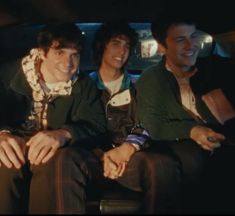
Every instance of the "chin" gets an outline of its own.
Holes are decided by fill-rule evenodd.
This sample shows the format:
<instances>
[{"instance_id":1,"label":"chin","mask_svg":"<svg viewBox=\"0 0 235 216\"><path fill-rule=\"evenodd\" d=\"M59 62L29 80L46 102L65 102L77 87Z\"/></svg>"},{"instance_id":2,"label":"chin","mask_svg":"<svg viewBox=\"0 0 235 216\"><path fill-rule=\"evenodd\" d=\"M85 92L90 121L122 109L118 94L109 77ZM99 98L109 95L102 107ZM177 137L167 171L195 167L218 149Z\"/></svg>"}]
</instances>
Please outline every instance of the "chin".
<instances>
[{"instance_id":1,"label":"chin","mask_svg":"<svg viewBox=\"0 0 235 216\"><path fill-rule=\"evenodd\" d=\"M196 58L194 58L189 60L185 63L189 66L189 67L194 66L196 62Z\"/></svg>"}]
</instances>

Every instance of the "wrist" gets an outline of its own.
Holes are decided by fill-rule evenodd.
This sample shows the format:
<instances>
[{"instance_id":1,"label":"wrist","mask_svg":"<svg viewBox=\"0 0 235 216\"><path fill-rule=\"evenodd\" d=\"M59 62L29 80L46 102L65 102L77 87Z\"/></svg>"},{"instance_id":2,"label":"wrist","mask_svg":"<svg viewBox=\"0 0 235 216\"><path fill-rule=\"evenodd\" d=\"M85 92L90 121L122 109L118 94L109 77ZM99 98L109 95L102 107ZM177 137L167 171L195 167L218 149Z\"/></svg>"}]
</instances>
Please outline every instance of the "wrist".
<instances>
[{"instance_id":1,"label":"wrist","mask_svg":"<svg viewBox=\"0 0 235 216\"><path fill-rule=\"evenodd\" d=\"M140 150L139 146L136 146L139 144L129 143L126 142L122 144L124 147L124 148L128 148L128 151L132 153L131 154L135 153L135 152Z\"/></svg>"},{"instance_id":2,"label":"wrist","mask_svg":"<svg viewBox=\"0 0 235 216\"><path fill-rule=\"evenodd\" d=\"M141 149L139 145L135 143L130 143L130 145L132 145L135 149L136 151L140 151L140 149Z\"/></svg>"}]
</instances>

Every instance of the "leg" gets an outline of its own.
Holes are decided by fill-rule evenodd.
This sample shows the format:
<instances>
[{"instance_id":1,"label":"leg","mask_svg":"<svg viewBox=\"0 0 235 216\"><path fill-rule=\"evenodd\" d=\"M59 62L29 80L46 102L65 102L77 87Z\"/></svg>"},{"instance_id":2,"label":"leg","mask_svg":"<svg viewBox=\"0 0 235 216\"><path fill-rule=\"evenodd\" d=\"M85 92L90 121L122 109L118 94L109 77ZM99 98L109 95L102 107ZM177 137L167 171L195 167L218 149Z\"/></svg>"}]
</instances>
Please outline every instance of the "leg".
<instances>
[{"instance_id":1,"label":"leg","mask_svg":"<svg viewBox=\"0 0 235 216\"><path fill-rule=\"evenodd\" d=\"M186 141L176 142L169 145L173 153L178 159L181 165L182 171L182 205L184 212L189 214L192 213L201 213L198 212L201 208L202 203L201 203L205 192L203 188L204 183L205 179L204 174L205 170L209 157L209 152L202 149L199 145L194 142L190 140L184 140Z\"/></svg>"},{"instance_id":2,"label":"leg","mask_svg":"<svg viewBox=\"0 0 235 216\"><path fill-rule=\"evenodd\" d=\"M207 185L208 197L210 206L209 211L210 214L234 214L235 212L234 200L233 197L235 193L235 184L234 186L235 178L234 168L235 166L235 146L223 146L222 142L222 147L216 150L210 159L210 163L208 167L207 173L208 177Z\"/></svg>"},{"instance_id":3,"label":"leg","mask_svg":"<svg viewBox=\"0 0 235 216\"><path fill-rule=\"evenodd\" d=\"M38 214L52 213L55 214L74 214L78 213L81 214L85 213L85 201L86 199L85 188L89 179L89 172L85 162L82 155L84 151L78 148L72 148L68 147L66 148L59 149L52 159L45 164L41 164L37 166L33 166L31 167L33 175L31 180L30 197L29 213Z\"/></svg>"},{"instance_id":4,"label":"leg","mask_svg":"<svg viewBox=\"0 0 235 216\"><path fill-rule=\"evenodd\" d=\"M0 214L25 214L27 213L28 201L28 192L30 175L28 171L27 172L27 167L26 165L19 169L20 170L13 168L9 169L4 166L0 167Z\"/></svg>"},{"instance_id":5,"label":"leg","mask_svg":"<svg viewBox=\"0 0 235 216\"><path fill-rule=\"evenodd\" d=\"M180 206L179 203L180 176L179 164L172 158L166 154L155 153L148 151L144 151L135 153L131 159L123 176L116 180L123 185L133 190L139 191L143 191L145 195L145 205L144 209L145 213L149 214L153 214L155 213L160 214L175 213L179 213Z\"/></svg>"}]
</instances>

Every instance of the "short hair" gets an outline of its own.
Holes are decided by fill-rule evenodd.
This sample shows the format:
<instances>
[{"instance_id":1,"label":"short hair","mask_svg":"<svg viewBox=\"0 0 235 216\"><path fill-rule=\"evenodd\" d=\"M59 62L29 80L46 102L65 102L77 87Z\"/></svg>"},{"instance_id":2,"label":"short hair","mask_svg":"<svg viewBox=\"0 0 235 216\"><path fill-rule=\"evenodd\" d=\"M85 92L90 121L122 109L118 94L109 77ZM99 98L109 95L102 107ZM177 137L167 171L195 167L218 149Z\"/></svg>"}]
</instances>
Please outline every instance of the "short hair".
<instances>
[{"instance_id":1,"label":"short hair","mask_svg":"<svg viewBox=\"0 0 235 216\"><path fill-rule=\"evenodd\" d=\"M127 22L117 21L114 22L108 22L101 25L96 32L94 38L92 45L93 51L93 59L95 63L99 66L100 66L105 48L105 47L110 40L115 37L123 35L127 37L130 41L130 54L137 43L138 35L136 31L132 28L130 26Z\"/></svg>"},{"instance_id":2,"label":"short hair","mask_svg":"<svg viewBox=\"0 0 235 216\"><path fill-rule=\"evenodd\" d=\"M151 25L151 31L153 36L157 41L165 46L166 44L166 40L168 31L171 26L176 25L184 24L189 25L196 25L196 21L191 16L183 14L176 14L178 15L172 14L167 14L170 16L164 16L160 18L155 20Z\"/></svg>"},{"instance_id":3,"label":"short hair","mask_svg":"<svg viewBox=\"0 0 235 216\"><path fill-rule=\"evenodd\" d=\"M79 52L82 48L83 44L83 40L82 33L79 27L74 23L55 23L53 24L49 24L44 27L39 33L37 39L39 49L40 48L41 48L47 53L49 49L54 41L58 41L59 43L58 48L73 48L78 50Z\"/></svg>"}]
</instances>

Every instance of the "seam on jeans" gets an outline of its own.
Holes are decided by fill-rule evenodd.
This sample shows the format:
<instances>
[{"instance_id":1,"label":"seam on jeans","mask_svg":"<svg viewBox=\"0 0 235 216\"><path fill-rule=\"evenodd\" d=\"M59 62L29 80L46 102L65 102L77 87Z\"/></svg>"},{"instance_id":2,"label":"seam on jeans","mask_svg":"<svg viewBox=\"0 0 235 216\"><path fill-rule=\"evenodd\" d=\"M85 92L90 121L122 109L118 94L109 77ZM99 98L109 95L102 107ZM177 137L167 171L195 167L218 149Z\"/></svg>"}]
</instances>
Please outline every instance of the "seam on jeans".
<instances>
[{"instance_id":1,"label":"seam on jeans","mask_svg":"<svg viewBox=\"0 0 235 216\"><path fill-rule=\"evenodd\" d=\"M55 178L56 176L55 180L56 190L56 204L58 211L57 213L61 214L64 213L63 197L62 184L62 167L61 169L62 164L63 154L59 154L58 159L57 161L56 159L56 173Z\"/></svg>"}]
</instances>

